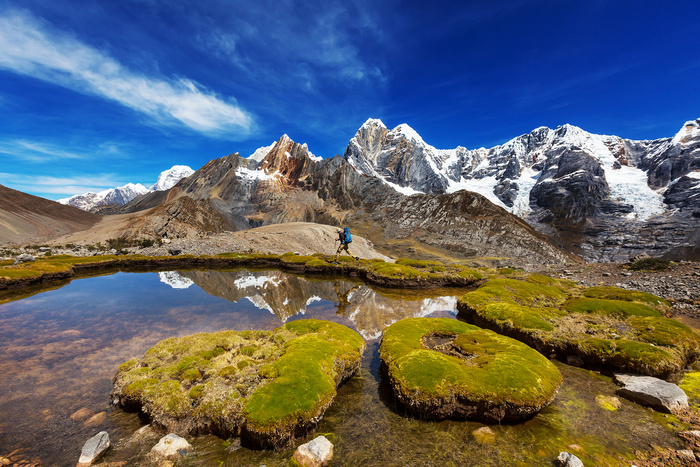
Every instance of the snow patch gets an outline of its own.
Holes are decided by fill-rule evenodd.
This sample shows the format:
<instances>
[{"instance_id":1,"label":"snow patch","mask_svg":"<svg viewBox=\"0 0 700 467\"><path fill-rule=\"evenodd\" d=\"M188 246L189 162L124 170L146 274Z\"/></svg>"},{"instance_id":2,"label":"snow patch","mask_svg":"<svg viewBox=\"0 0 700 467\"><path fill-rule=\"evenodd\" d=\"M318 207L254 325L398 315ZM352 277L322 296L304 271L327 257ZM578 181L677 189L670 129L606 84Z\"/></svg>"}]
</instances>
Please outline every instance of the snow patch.
<instances>
[{"instance_id":1,"label":"snow patch","mask_svg":"<svg viewBox=\"0 0 700 467\"><path fill-rule=\"evenodd\" d=\"M410 187L404 187L394 183L390 182L381 176L381 180L388 185L398 192L404 195L409 196L416 194L423 194L423 192L414 189Z\"/></svg>"},{"instance_id":2,"label":"snow patch","mask_svg":"<svg viewBox=\"0 0 700 467\"><path fill-rule=\"evenodd\" d=\"M262 288L266 284L271 284L277 287L281 282L281 280L273 277L261 275L262 276L248 275L235 280L234 283L235 286L240 289L244 289L249 287Z\"/></svg>"},{"instance_id":3,"label":"snow patch","mask_svg":"<svg viewBox=\"0 0 700 467\"><path fill-rule=\"evenodd\" d=\"M665 211L665 205L663 202L663 196L649 187L647 183L647 173L635 167L623 166L619 169L615 170L605 168L605 176L611 191L611 199L619 199L625 203L632 205L634 209L633 213L628 214L628 219L635 219L641 221L645 221L654 215L661 214Z\"/></svg>"},{"instance_id":4,"label":"snow patch","mask_svg":"<svg viewBox=\"0 0 700 467\"><path fill-rule=\"evenodd\" d=\"M277 142L273 142L271 145L258 148L254 153L250 155L247 159L256 161L257 162L261 162L273 148L276 143Z\"/></svg>"},{"instance_id":5,"label":"snow patch","mask_svg":"<svg viewBox=\"0 0 700 467\"><path fill-rule=\"evenodd\" d=\"M176 271L166 271L162 272L158 272L159 281L168 285L174 289L186 289L195 284L191 279L182 276Z\"/></svg>"},{"instance_id":6,"label":"snow patch","mask_svg":"<svg viewBox=\"0 0 700 467\"><path fill-rule=\"evenodd\" d=\"M406 139L411 140L415 142L424 143L422 137L412 128L407 124L403 123L394 128L391 132L397 132L402 134Z\"/></svg>"},{"instance_id":7,"label":"snow patch","mask_svg":"<svg viewBox=\"0 0 700 467\"><path fill-rule=\"evenodd\" d=\"M272 174L268 174L262 170L253 170L241 167L236 170L235 174L238 178L248 180L269 180L273 179L279 175L279 172L275 172Z\"/></svg>"},{"instance_id":8,"label":"snow patch","mask_svg":"<svg viewBox=\"0 0 700 467\"><path fill-rule=\"evenodd\" d=\"M521 173L519 178L515 181L518 186L518 191L512 208L506 208L513 214L523 217L532 211L529 200L530 196L530 192L541 176L541 171L536 171L530 167L525 167Z\"/></svg>"},{"instance_id":9,"label":"snow patch","mask_svg":"<svg viewBox=\"0 0 700 467\"><path fill-rule=\"evenodd\" d=\"M322 297L315 296L311 296L306 302L306 306L307 306L315 302L323 300L320 298Z\"/></svg>"}]
</instances>

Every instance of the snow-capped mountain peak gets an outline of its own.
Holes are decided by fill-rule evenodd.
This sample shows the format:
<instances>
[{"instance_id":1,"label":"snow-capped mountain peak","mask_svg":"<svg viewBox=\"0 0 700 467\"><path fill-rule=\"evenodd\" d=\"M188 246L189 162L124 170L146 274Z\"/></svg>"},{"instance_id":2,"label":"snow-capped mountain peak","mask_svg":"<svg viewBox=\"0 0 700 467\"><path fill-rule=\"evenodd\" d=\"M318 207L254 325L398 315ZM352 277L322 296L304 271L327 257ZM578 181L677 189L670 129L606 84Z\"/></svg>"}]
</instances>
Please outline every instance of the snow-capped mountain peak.
<instances>
[{"instance_id":1,"label":"snow-capped mountain peak","mask_svg":"<svg viewBox=\"0 0 700 467\"><path fill-rule=\"evenodd\" d=\"M112 204L118 204L122 205L139 195L144 194L150 191L139 183L135 184L129 183L123 186L109 189L98 192L90 192L58 200L59 203L76 207L88 211L93 207Z\"/></svg>"},{"instance_id":2,"label":"snow-capped mountain peak","mask_svg":"<svg viewBox=\"0 0 700 467\"><path fill-rule=\"evenodd\" d=\"M260 163L265 157L273 148L278 141L274 141L268 146L264 146L259 148L252 154L246 159L251 160Z\"/></svg>"},{"instance_id":3,"label":"snow-capped mountain peak","mask_svg":"<svg viewBox=\"0 0 700 467\"><path fill-rule=\"evenodd\" d=\"M676 135L673 138L671 143L675 145L682 144L700 137L700 119L693 121L687 121Z\"/></svg>"},{"instance_id":4,"label":"snow-capped mountain peak","mask_svg":"<svg viewBox=\"0 0 700 467\"><path fill-rule=\"evenodd\" d=\"M182 165L176 165L165 171L161 172L156 183L150 187L150 191L164 191L170 189L182 179L187 177L193 174L195 171L188 166Z\"/></svg>"},{"instance_id":5,"label":"snow-capped mountain peak","mask_svg":"<svg viewBox=\"0 0 700 467\"><path fill-rule=\"evenodd\" d=\"M176 165L165 171L161 172L156 183L148 189L140 183L129 183L123 186L112 188L98 192L90 192L73 196L58 200L59 203L76 207L83 210L88 211L99 206L104 206L112 204L124 205L140 195L155 191L162 191L170 189L182 179L188 176L195 172L189 167L182 165Z\"/></svg>"},{"instance_id":6,"label":"snow-capped mountain peak","mask_svg":"<svg viewBox=\"0 0 700 467\"><path fill-rule=\"evenodd\" d=\"M402 135L407 139L413 141L417 143L424 143L424 141L420 135L411 127L407 124L404 123L397 126L397 127L390 131L391 134L398 134Z\"/></svg>"}]
</instances>

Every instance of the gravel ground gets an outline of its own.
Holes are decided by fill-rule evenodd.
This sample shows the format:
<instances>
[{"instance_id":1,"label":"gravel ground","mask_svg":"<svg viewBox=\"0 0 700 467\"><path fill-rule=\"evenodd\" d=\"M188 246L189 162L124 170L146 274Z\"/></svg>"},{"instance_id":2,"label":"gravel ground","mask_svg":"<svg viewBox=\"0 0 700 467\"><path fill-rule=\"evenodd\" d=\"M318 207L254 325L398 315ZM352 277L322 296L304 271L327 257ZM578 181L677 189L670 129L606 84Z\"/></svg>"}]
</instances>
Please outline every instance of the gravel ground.
<instances>
[{"instance_id":1,"label":"gravel ground","mask_svg":"<svg viewBox=\"0 0 700 467\"><path fill-rule=\"evenodd\" d=\"M558 271L551 270L541 271L545 274L556 275L573 280L584 286L609 285L627 289L632 289L651 293L669 300L673 304L672 313L687 315L696 318L700 318L700 262L683 262L673 263L666 271L634 271L625 268L623 264L609 263L590 263L580 268Z\"/></svg>"}]
</instances>

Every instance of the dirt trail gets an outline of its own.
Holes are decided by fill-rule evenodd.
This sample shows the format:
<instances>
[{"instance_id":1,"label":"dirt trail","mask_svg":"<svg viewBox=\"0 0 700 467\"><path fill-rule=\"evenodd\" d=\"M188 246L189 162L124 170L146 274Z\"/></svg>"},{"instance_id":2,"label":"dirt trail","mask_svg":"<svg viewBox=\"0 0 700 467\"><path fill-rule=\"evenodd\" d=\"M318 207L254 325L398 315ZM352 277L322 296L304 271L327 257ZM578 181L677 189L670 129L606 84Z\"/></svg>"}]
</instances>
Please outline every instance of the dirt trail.
<instances>
[{"instance_id":1,"label":"dirt trail","mask_svg":"<svg viewBox=\"0 0 700 467\"><path fill-rule=\"evenodd\" d=\"M139 249L132 249L132 252L147 255L168 255L170 250L180 250L182 254L208 255L226 252L258 252L280 254L287 252L296 252L303 255L316 253L335 254L338 245L336 241L339 228L330 225L296 222L290 223L270 225L242 231L224 233L203 237L172 239L162 245ZM89 230L61 237L52 242L53 245L64 245L68 244L87 245L118 236L105 236L105 232L117 232L122 224L128 222L127 215L119 216L109 216L108 222L102 223ZM353 235L353 241L349 247L351 254L367 259L377 258L392 261L392 259L376 251L372 242L358 235ZM92 234L93 230L100 231Z\"/></svg>"}]
</instances>

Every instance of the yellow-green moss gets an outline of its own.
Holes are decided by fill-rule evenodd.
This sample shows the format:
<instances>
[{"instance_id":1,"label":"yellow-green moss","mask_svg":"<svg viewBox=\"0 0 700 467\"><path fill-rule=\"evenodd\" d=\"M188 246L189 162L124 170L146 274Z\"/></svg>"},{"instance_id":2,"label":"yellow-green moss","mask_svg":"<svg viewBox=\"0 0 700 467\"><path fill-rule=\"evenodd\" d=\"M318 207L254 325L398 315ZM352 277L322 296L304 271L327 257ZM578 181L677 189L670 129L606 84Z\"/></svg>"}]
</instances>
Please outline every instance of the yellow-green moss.
<instances>
[{"instance_id":1,"label":"yellow-green moss","mask_svg":"<svg viewBox=\"0 0 700 467\"><path fill-rule=\"evenodd\" d=\"M648 293L634 290L628 290L610 286L600 286L598 287L591 287L584 290L583 295L590 298L594 298L614 300L621 300L645 304L655 308L660 306L665 307L670 306L669 302L664 299Z\"/></svg>"},{"instance_id":2,"label":"yellow-green moss","mask_svg":"<svg viewBox=\"0 0 700 467\"><path fill-rule=\"evenodd\" d=\"M639 303L619 300L615 300L591 298L574 298L566 302L563 308L570 313L592 313L609 315L621 318L625 318L631 316L662 316L659 312L649 306Z\"/></svg>"},{"instance_id":3,"label":"yellow-green moss","mask_svg":"<svg viewBox=\"0 0 700 467\"><path fill-rule=\"evenodd\" d=\"M515 340L459 321L445 318L413 318L399 321L385 330L380 349L380 357L386 365L395 394L410 409L424 416L440 418L458 416L494 421L524 418L538 411L552 400L561 382L561 375L554 365L538 352ZM430 335L452 336L451 351L446 353L424 347L423 339ZM454 352L465 357L454 356Z\"/></svg>"},{"instance_id":4,"label":"yellow-green moss","mask_svg":"<svg viewBox=\"0 0 700 467\"><path fill-rule=\"evenodd\" d=\"M313 320L303 320L290 323L273 331L257 331L205 333L163 340L147 351L142 360L131 360L122 364L116 374L114 394L125 404L138 405L158 424L181 431L213 431L217 433L236 433L243 427L258 444L269 447L283 445L298 428L307 428L322 415L334 397L336 387L359 367L364 341L357 333L340 324Z\"/></svg>"},{"instance_id":5,"label":"yellow-green moss","mask_svg":"<svg viewBox=\"0 0 700 467\"><path fill-rule=\"evenodd\" d=\"M478 289L461 297L458 303L459 312L482 325L521 339L539 349L564 357L574 352L590 365L605 365L624 370L665 377L682 369L686 363L697 358L700 337L681 323L662 317L660 311L665 305L665 301L650 294L608 287L579 288L569 281L533 274L523 280L503 279L489 280Z\"/></svg>"}]
</instances>

